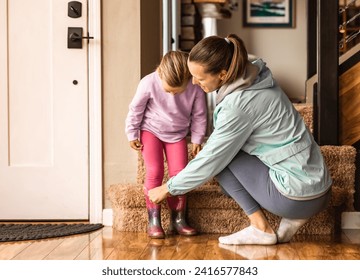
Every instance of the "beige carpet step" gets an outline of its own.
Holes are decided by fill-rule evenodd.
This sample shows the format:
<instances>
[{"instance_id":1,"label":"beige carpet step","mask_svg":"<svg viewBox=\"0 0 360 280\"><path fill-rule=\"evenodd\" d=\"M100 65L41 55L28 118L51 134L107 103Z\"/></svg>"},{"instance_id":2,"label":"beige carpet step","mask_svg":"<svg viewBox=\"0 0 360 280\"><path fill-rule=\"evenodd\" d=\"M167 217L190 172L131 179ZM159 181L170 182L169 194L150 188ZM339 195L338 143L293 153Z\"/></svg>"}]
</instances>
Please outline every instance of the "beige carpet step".
<instances>
[{"instance_id":1,"label":"beige carpet step","mask_svg":"<svg viewBox=\"0 0 360 280\"><path fill-rule=\"evenodd\" d=\"M198 189L188 193L188 208L187 215L189 224L196 228L199 232L206 233L230 233L241 229L247 226L249 222L247 216L232 199L226 196L220 191L218 186L210 185L204 185ZM109 188L108 193L113 205L113 227L119 231L136 232L146 232L147 228L147 215L142 188L143 189L142 185L128 185L121 184L117 185L113 185ZM341 214L340 208L336 207L329 207L329 208L311 219L299 232L305 234L331 234L335 232L336 226L339 222L335 219L337 210ZM162 223L165 230L169 224L169 211L165 202L162 203ZM277 228L279 221L279 217L265 211L265 213L273 227Z\"/></svg>"}]
</instances>

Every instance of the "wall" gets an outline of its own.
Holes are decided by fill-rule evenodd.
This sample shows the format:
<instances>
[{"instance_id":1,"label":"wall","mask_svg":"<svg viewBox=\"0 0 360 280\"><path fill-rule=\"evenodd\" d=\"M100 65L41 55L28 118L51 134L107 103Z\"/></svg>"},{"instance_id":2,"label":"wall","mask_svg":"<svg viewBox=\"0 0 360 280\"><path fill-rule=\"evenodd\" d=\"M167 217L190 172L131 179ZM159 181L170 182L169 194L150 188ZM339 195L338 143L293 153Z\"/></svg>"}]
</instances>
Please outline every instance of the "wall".
<instances>
[{"instance_id":1,"label":"wall","mask_svg":"<svg viewBox=\"0 0 360 280\"><path fill-rule=\"evenodd\" d=\"M112 208L106 196L106 190L110 185L115 184L136 181L137 153L131 149L124 132L125 127L124 123L128 110L128 106L131 101L141 77L154 70L160 59L160 0L107 0L102 2L102 34L103 42L102 46L103 76L103 175L104 197L104 208Z\"/></svg>"},{"instance_id":2,"label":"wall","mask_svg":"<svg viewBox=\"0 0 360 280\"><path fill-rule=\"evenodd\" d=\"M132 171L132 166L136 165L136 159L128 147L128 143L124 135L124 121L131 95L136 89L136 85L140 77L140 0L127 1L125 0L108 0L102 2L102 34L103 42L102 46L103 76L103 165L104 171L103 176L105 192L106 194L106 188L115 183L119 183L127 179L127 175ZM105 199L105 208L110 208L109 202ZM127 160L125 165L123 159Z\"/></svg>"},{"instance_id":3,"label":"wall","mask_svg":"<svg viewBox=\"0 0 360 280\"><path fill-rule=\"evenodd\" d=\"M161 16L162 13L161 8L161 0L141 0L141 66L141 77L142 77L154 71L160 61L160 57L162 56L162 37L161 31L162 27Z\"/></svg>"},{"instance_id":4,"label":"wall","mask_svg":"<svg viewBox=\"0 0 360 280\"><path fill-rule=\"evenodd\" d=\"M300 0L295 1L295 28L243 28L242 5L242 1L239 1L239 6L237 11L233 11L231 19L218 20L218 34L224 37L230 33L234 33L240 36L244 41L249 53L253 54L263 59L271 69L275 78L289 97L302 100L305 99L305 83L307 76L306 70L307 60L307 51L306 47L307 37L307 32L306 28L307 20L306 1Z\"/></svg>"}]
</instances>

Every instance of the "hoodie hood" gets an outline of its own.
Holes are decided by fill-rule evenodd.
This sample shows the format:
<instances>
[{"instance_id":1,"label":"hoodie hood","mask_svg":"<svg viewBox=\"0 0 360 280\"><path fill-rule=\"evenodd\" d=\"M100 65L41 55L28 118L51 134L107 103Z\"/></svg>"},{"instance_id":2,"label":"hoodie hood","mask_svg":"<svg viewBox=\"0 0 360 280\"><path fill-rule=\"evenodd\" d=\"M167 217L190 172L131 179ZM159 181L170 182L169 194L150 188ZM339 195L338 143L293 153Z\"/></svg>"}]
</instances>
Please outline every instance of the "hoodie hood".
<instances>
[{"instance_id":1,"label":"hoodie hood","mask_svg":"<svg viewBox=\"0 0 360 280\"><path fill-rule=\"evenodd\" d=\"M216 105L220 103L226 96L236 91L245 90L254 90L268 88L272 87L274 84L273 76L270 70L266 65L266 64L263 60L259 59L251 63L249 61L243 75L231 83L228 83L222 86L218 91L216 97Z\"/></svg>"}]
</instances>

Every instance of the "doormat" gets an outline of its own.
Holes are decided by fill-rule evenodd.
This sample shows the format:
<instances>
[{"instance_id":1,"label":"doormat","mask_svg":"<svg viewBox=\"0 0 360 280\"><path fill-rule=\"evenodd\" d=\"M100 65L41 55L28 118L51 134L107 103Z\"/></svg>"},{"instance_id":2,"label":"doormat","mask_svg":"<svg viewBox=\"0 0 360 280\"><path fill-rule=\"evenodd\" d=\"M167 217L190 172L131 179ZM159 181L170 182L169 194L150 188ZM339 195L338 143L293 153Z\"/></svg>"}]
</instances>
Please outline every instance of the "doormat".
<instances>
[{"instance_id":1,"label":"doormat","mask_svg":"<svg viewBox=\"0 0 360 280\"><path fill-rule=\"evenodd\" d=\"M32 240L51 238L68 236L77 234L86 233L97 230L104 226L101 224L87 224L77 223L75 224L0 224L0 242L2 242Z\"/></svg>"}]
</instances>

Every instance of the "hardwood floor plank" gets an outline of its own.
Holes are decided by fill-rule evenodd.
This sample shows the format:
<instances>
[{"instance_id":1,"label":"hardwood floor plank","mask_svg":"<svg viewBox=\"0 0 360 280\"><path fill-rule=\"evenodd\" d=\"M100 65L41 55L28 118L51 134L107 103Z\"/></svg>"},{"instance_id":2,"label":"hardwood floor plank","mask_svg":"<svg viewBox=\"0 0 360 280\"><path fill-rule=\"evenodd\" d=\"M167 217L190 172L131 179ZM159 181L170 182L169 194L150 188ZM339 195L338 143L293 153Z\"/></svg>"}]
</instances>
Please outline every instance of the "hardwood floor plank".
<instances>
[{"instance_id":1,"label":"hardwood floor plank","mask_svg":"<svg viewBox=\"0 0 360 280\"><path fill-rule=\"evenodd\" d=\"M88 235L84 235L86 236L69 237L65 239L62 243L45 258L45 260L74 260L80 253L90 241Z\"/></svg>"},{"instance_id":2,"label":"hardwood floor plank","mask_svg":"<svg viewBox=\"0 0 360 280\"><path fill-rule=\"evenodd\" d=\"M110 227L104 227L103 230L102 234L103 238L103 246L107 248L114 248L121 240L125 238L126 235L129 235L129 233L126 233L120 232Z\"/></svg>"},{"instance_id":3,"label":"hardwood floor plank","mask_svg":"<svg viewBox=\"0 0 360 280\"><path fill-rule=\"evenodd\" d=\"M296 247L298 251L300 259L305 260L312 260L316 259L321 260L328 260L339 259L339 255L343 254L342 253L338 248L335 243L329 242L314 242L310 241L312 242L300 242L295 244Z\"/></svg>"},{"instance_id":4,"label":"hardwood floor plank","mask_svg":"<svg viewBox=\"0 0 360 280\"><path fill-rule=\"evenodd\" d=\"M45 258L58 246L63 242L63 239L47 239L43 240L37 240L33 242L26 248L16 256L12 259L15 260L41 260Z\"/></svg>"},{"instance_id":5,"label":"hardwood floor plank","mask_svg":"<svg viewBox=\"0 0 360 280\"><path fill-rule=\"evenodd\" d=\"M332 245L332 251L330 252L329 259L348 260L360 260L360 245L358 244L342 244L339 243ZM335 256L336 258L333 257Z\"/></svg>"},{"instance_id":6,"label":"hardwood floor plank","mask_svg":"<svg viewBox=\"0 0 360 280\"><path fill-rule=\"evenodd\" d=\"M209 248L212 248L212 253L208 251L206 255L206 259L213 260L218 260L216 259L223 260L245 260L245 258L241 255L236 253L236 245L230 245L220 244L217 242L212 242L214 241L210 242L209 243Z\"/></svg>"},{"instance_id":7,"label":"hardwood floor plank","mask_svg":"<svg viewBox=\"0 0 360 280\"><path fill-rule=\"evenodd\" d=\"M136 249L124 250L117 248L115 248L108 257L107 260L138 260L143 250L144 249Z\"/></svg>"},{"instance_id":8,"label":"hardwood floor plank","mask_svg":"<svg viewBox=\"0 0 360 280\"><path fill-rule=\"evenodd\" d=\"M196 235L198 236L193 236L189 237L183 236L180 237L175 251L171 259L174 260L203 260L206 253L206 247L208 239L208 235Z\"/></svg>"},{"instance_id":9,"label":"hardwood floor plank","mask_svg":"<svg viewBox=\"0 0 360 280\"><path fill-rule=\"evenodd\" d=\"M90 233L84 234L75 235L63 238L63 242L45 257L46 260L74 260L96 236L100 234L103 230L99 230Z\"/></svg>"},{"instance_id":10,"label":"hardwood floor plank","mask_svg":"<svg viewBox=\"0 0 360 280\"><path fill-rule=\"evenodd\" d=\"M291 243L287 243L285 244L281 244L273 246L269 246L266 248L269 261L270 260L299 260L300 258L296 247Z\"/></svg>"},{"instance_id":11,"label":"hardwood floor plank","mask_svg":"<svg viewBox=\"0 0 360 280\"><path fill-rule=\"evenodd\" d=\"M244 259L244 258L236 253L235 246L225 245L219 244L218 239L219 235L210 235L207 243L205 256L204 257L205 260L240 260Z\"/></svg>"},{"instance_id":12,"label":"hardwood floor plank","mask_svg":"<svg viewBox=\"0 0 360 280\"><path fill-rule=\"evenodd\" d=\"M117 248L121 248L125 249L130 248L141 248L144 246L142 245L147 245L151 239L148 237L146 233L130 232L125 232L120 234L122 234L123 238L115 244L116 249Z\"/></svg>"},{"instance_id":13,"label":"hardwood floor plank","mask_svg":"<svg viewBox=\"0 0 360 280\"><path fill-rule=\"evenodd\" d=\"M32 242L30 241L23 241L19 242L11 242L1 243L0 246L0 260L10 260L17 256L17 255L29 246L30 246Z\"/></svg>"},{"instance_id":14,"label":"hardwood floor plank","mask_svg":"<svg viewBox=\"0 0 360 280\"><path fill-rule=\"evenodd\" d=\"M202 260L204 259L205 251L206 244L187 243L183 243L178 245L171 259L174 260Z\"/></svg>"},{"instance_id":15,"label":"hardwood floor plank","mask_svg":"<svg viewBox=\"0 0 360 280\"><path fill-rule=\"evenodd\" d=\"M84 249L76 258L76 260L103 260L107 259L112 252L114 248L114 244L121 240L122 236L117 234L112 228L108 227L102 230L100 234L95 237Z\"/></svg>"},{"instance_id":16,"label":"hardwood floor plank","mask_svg":"<svg viewBox=\"0 0 360 280\"><path fill-rule=\"evenodd\" d=\"M82 252L74 259L77 260L106 260L110 255L112 253L113 249L107 248L93 248L90 246L86 246Z\"/></svg>"},{"instance_id":17,"label":"hardwood floor plank","mask_svg":"<svg viewBox=\"0 0 360 280\"><path fill-rule=\"evenodd\" d=\"M263 260L268 258L267 250L266 246L258 245L231 245L219 244L219 245L222 249L234 252L237 256L237 259L248 260Z\"/></svg>"},{"instance_id":18,"label":"hardwood floor plank","mask_svg":"<svg viewBox=\"0 0 360 280\"><path fill-rule=\"evenodd\" d=\"M172 237L167 237L164 239L151 239L145 249L140 256L141 261L142 260L171 260L175 252L178 244L179 238L178 236L170 236Z\"/></svg>"},{"instance_id":19,"label":"hardwood floor plank","mask_svg":"<svg viewBox=\"0 0 360 280\"><path fill-rule=\"evenodd\" d=\"M108 260L136 260L140 259L140 257L145 248L151 239L149 239L146 233L121 233L125 236L120 241L115 244L114 249L108 258Z\"/></svg>"}]
</instances>

